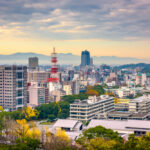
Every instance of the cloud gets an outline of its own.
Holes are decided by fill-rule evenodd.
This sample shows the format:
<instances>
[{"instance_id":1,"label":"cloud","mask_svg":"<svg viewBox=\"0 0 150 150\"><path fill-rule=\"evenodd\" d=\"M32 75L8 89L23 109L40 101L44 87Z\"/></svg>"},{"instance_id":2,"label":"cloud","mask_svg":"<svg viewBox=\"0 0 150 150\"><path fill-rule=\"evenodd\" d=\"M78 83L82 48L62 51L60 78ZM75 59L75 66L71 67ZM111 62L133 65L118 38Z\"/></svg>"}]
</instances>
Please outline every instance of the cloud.
<instances>
[{"instance_id":1,"label":"cloud","mask_svg":"<svg viewBox=\"0 0 150 150\"><path fill-rule=\"evenodd\" d=\"M146 0L119 0L121 1L111 0L108 1L104 0L60 0L49 0L45 1L39 0L16 0L10 1L0 0L0 14L1 18L0 20L1 32L5 33L11 32L11 34L20 33L20 37L22 36L23 38L27 35L21 33L25 33L28 35L39 38L39 37L49 39L47 38L60 40L65 38L75 40L84 38L91 39L97 39L120 40L134 40L145 39L150 38L150 1ZM5 25L8 28L4 28Z\"/></svg>"}]
</instances>

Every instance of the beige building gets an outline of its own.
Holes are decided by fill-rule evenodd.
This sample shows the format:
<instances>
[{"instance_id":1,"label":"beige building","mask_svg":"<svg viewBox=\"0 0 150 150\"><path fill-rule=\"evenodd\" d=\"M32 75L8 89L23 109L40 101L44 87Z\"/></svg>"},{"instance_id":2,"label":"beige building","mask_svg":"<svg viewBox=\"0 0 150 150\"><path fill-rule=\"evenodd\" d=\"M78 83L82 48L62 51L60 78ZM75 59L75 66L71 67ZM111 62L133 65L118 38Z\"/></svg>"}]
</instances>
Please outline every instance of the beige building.
<instances>
[{"instance_id":1,"label":"beige building","mask_svg":"<svg viewBox=\"0 0 150 150\"><path fill-rule=\"evenodd\" d=\"M53 90L51 93L51 100L55 102L56 102L60 101L62 97L66 95L65 91L63 90Z\"/></svg>"},{"instance_id":2,"label":"beige building","mask_svg":"<svg viewBox=\"0 0 150 150\"><path fill-rule=\"evenodd\" d=\"M45 84L39 84L36 82L32 82L31 85L28 86L28 97L29 105L37 106L43 104L48 103L49 101L49 91Z\"/></svg>"},{"instance_id":3,"label":"beige building","mask_svg":"<svg viewBox=\"0 0 150 150\"><path fill-rule=\"evenodd\" d=\"M42 71L29 71L28 74L28 80L29 84L31 82L43 82L47 81L47 80L50 76L50 72Z\"/></svg>"},{"instance_id":4,"label":"beige building","mask_svg":"<svg viewBox=\"0 0 150 150\"><path fill-rule=\"evenodd\" d=\"M66 93L66 95L72 95L72 88L73 82L63 82L63 89Z\"/></svg>"},{"instance_id":5,"label":"beige building","mask_svg":"<svg viewBox=\"0 0 150 150\"><path fill-rule=\"evenodd\" d=\"M146 95L142 96L138 98L131 100L130 99L129 106L129 111L132 112L147 113L149 113L150 111L150 95Z\"/></svg>"}]
</instances>

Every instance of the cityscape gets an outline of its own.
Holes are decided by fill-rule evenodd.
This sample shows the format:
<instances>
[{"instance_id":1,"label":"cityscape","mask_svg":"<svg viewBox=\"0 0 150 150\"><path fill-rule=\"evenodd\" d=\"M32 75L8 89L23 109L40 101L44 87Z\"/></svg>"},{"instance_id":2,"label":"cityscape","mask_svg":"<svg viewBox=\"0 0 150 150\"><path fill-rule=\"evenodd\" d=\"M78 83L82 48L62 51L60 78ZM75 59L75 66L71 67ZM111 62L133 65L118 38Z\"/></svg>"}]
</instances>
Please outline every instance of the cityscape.
<instances>
[{"instance_id":1,"label":"cityscape","mask_svg":"<svg viewBox=\"0 0 150 150\"><path fill-rule=\"evenodd\" d=\"M0 0L0 33L1 40L0 49L0 150L150 150L150 59L149 24L150 2L147 0L136 0L117 2L114 0L107 2L102 0L86 1L61 0L62 2L50 0L44 2L40 0L36 2L32 0L30 2L25 0L21 1L15 0L11 2Z\"/></svg>"}]
</instances>

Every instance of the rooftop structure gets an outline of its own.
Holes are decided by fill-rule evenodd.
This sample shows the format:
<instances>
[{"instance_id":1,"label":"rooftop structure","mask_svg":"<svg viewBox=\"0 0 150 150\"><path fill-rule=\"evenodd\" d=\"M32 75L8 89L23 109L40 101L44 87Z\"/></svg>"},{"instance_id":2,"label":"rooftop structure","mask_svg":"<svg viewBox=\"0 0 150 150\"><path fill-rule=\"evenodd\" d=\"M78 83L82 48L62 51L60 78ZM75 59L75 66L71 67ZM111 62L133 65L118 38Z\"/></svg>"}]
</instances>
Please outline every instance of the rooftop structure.
<instances>
[{"instance_id":1,"label":"rooftop structure","mask_svg":"<svg viewBox=\"0 0 150 150\"><path fill-rule=\"evenodd\" d=\"M53 126L54 130L55 129L61 128L62 130L69 131L80 131L82 128L82 123L77 120L62 119L58 119L60 120L57 120L55 124Z\"/></svg>"}]
</instances>

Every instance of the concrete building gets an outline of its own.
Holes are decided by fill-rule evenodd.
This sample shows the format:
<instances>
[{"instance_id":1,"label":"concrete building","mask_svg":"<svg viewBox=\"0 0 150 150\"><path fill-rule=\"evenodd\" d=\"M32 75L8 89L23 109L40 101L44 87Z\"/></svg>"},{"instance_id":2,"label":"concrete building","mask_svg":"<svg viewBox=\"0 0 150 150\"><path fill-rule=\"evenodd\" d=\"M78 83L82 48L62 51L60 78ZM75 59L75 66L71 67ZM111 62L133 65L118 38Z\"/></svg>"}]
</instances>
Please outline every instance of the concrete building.
<instances>
[{"instance_id":1,"label":"concrete building","mask_svg":"<svg viewBox=\"0 0 150 150\"><path fill-rule=\"evenodd\" d=\"M72 83L72 94L77 95L75 94L79 94L80 90L80 81L78 80L74 80Z\"/></svg>"},{"instance_id":2,"label":"concrete building","mask_svg":"<svg viewBox=\"0 0 150 150\"><path fill-rule=\"evenodd\" d=\"M150 132L150 121L138 120L128 120L124 121L108 120L91 120L87 128L92 128L98 126L102 126L108 129L113 129L111 130L118 132L123 138L126 134L130 135L128 134L134 134L138 136L143 135L144 135L148 132Z\"/></svg>"},{"instance_id":3,"label":"concrete building","mask_svg":"<svg viewBox=\"0 0 150 150\"><path fill-rule=\"evenodd\" d=\"M80 121L76 120L64 119L59 119L59 121L58 119L54 125L53 124L53 129L54 129L58 130L56 129L61 128L62 130L69 131L78 131L82 130L83 125Z\"/></svg>"},{"instance_id":4,"label":"concrete building","mask_svg":"<svg viewBox=\"0 0 150 150\"><path fill-rule=\"evenodd\" d=\"M30 70L38 70L39 65L38 61L38 57L32 57L28 58L29 71Z\"/></svg>"},{"instance_id":5,"label":"concrete building","mask_svg":"<svg viewBox=\"0 0 150 150\"><path fill-rule=\"evenodd\" d=\"M41 82L39 83L43 82L47 81L47 80L50 76L50 72L44 71L29 71L28 74L28 80L29 84L31 82Z\"/></svg>"},{"instance_id":6,"label":"concrete building","mask_svg":"<svg viewBox=\"0 0 150 150\"><path fill-rule=\"evenodd\" d=\"M102 119L115 120L150 120L150 114L149 113L145 113L131 112L126 112L118 111L114 111L110 113L106 113L108 114ZM97 118L100 119L102 118Z\"/></svg>"},{"instance_id":7,"label":"concrete building","mask_svg":"<svg viewBox=\"0 0 150 150\"><path fill-rule=\"evenodd\" d=\"M28 102L29 100L29 105L36 106L40 106L38 105L44 104L49 102L49 91L46 85L44 84L39 84L36 82L31 82L31 83L28 87L28 96L29 98Z\"/></svg>"},{"instance_id":8,"label":"concrete building","mask_svg":"<svg viewBox=\"0 0 150 150\"><path fill-rule=\"evenodd\" d=\"M96 117L97 114L101 113L110 112L114 110L114 97L110 97L106 95L103 95L98 97L94 96L89 96L88 99L84 100L80 101L82 100L74 100L76 101L72 104L70 104L70 119L73 119L83 121L87 121L92 119Z\"/></svg>"},{"instance_id":9,"label":"concrete building","mask_svg":"<svg viewBox=\"0 0 150 150\"><path fill-rule=\"evenodd\" d=\"M63 89L66 93L66 95L72 95L72 82L63 82Z\"/></svg>"},{"instance_id":10,"label":"concrete building","mask_svg":"<svg viewBox=\"0 0 150 150\"><path fill-rule=\"evenodd\" d=\"M66 92L64 90L58 89L59 90L54 90L52 91L50 96L51 98L50 97L51 101L56 102L60 101L62 97L66 95Z\"/></svg>"},{"instance_id":11,"label":"concrete building","mask_svg":"<svg viewBox=\"0 0 150 150\"><path fill-rule=\"evenodd\" d=\"M147 113L149 113L150 111L150 95L145 95L143 96L142 96L132 100L130 100L129 105L129 111L132 112Z\"/></svg>"},{"instance_id":12,"label":"concrete building","mask_svg":"<svg viewBox=\"0 0 150 150\"><path fill-rule=\"evenodd\" d=\"M18 66L14 65L10 66L6 65L7 66L0 66L0 106L1 106L5 109L10 110L8 111L13 111L19 108L21 108L25 106L27 106L27 67L25 66Z\"/></svg>"}]
</instances>

